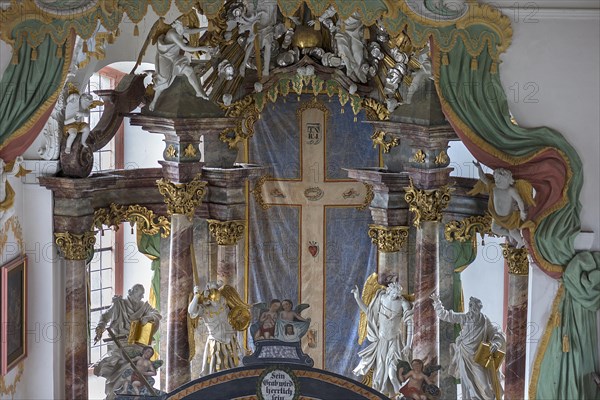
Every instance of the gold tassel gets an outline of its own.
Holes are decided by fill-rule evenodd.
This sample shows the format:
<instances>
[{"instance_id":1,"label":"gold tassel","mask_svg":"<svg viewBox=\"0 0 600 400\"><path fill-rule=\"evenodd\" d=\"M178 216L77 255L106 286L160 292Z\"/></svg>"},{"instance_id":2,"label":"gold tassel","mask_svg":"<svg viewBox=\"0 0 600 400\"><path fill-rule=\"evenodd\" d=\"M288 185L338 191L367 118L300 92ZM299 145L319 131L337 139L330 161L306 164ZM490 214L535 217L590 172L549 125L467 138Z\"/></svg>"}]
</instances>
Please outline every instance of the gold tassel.
<instances>
[{"instance_id":1,"label":"gold tassel","mask_svg":"<svg viewBox=\"0 0 600 400\"><path fill-rule=\"evenodd\" d=\"M477 70L478 66L478 62L476 57L472 57L471 62L471 70Z\"/></svg>"},{"instance_id":2,"label":"gold tassel","mask_svg":"<svg viewBox=\"0 0 600 400\"><path fill-rule=\"evenodd\" d=\"M16 65L19 63L19 56L18 51L20 50L16 48L14 50L13 48L13 53L11 61L11 64Z\"/></svg>"},{"instance_id":3,"label":"gold tassel","mask_svg":"<svg viewBox=\"0 0 600 400\"><path fill-rule=\"evenodd\" d=\"M565 354L566 353L570 351L570 345L568 336L565 333L562 338L562 350Z\"/></svg>"},{"instance_id":4,"label":"gold tassel","mask_svg":"<svg viewBox=\"0 0 600 400\"><path fill-rule=\"evenodd\" d=\"M448 55L445 51L443 54L442 52L442 65L446 65L445 66L449 65L449 60Z\"/></svg>"},{"instance_id":5,"label":"gold tassel","mask_svg":"<svg viewBox=\"0 0 600 400\"><path fill-rule=\"evenodd\" d=\"M315 21L314 30L317 31L321 30L321 23L319 19L318 19Z\"/></svg>"},{"instance_id":6,"label":"gold tassel","mask_svg":"<svg viewBox=\"0 0 600 400\"><path fill-rule=\"evenodd\" d=\"M56 57L58 58L62 58L63 56L63 50L62 46L58 46L56 52Z\"/></svg>"},{"instance_id":7,"label":"gold tassel","mask_svg":"<svg viewBox=\"0 0 600 400\"><path fill-rule=\"evenodd\" d=\"M490 69L490 74L497 74L498 70L498 65L496 61L492 62Z\"/></svg>"},{"instance_id":8,"label":"gold tassel","mask_svg":"<svg viewBox=\"0 0 600 400\"><path fill-rule=\"evenodd\" d=\"M31 58L30 56L31 61L33 61L37 60L38 53L37 55L37 50L38 49L34 48L31 53Z\"/></svg>"},{"instance_id":9,"label":"gold tassel","mask_svg":"<svg viewBox=\"0 0 600 400\"><path fill-rule=\"evenodd\" d=\"M344 107L343 109L342 107L340 113L343 114L345 113Z\"/></svg>"},{"instance_id":10,"label":"gold tassel","mask_svg":"<svg viewBox=\"0 0 600 400\"><path fill-rule=\"evenodd\" d=\"M134 26L133 35L134 36L139 36L139 28L137 24ZM209 25L210 27L210 22Z\"/></svg>"},{"instance_id":11,"label":"gold tassel","mask_svg":"<svg viewBox=\"0 0 600 400\"><path fill-rule=\"evenodd\" d=\"M370 29L369 27L365 27L364 30L364 39L366 40L370 40L371 35L370 34Z\"/></svg>"},{"instance_id":12,"label":"gold tassel","mask_svg":"<svg viewBox=\"0 0 600 400\"><path fill-rule=\"evenodd\" d=\"M214 30L214 25L213 21L209 19L208 21L208 25L207 30L209 32L213 32Z\"/></svg>"},{"instance_id":13,"label":"gold tassel","mask_svg":"<svg viewBox=\"0 0 600 400\"><path fill-rule=\"evenodd\" d=\"M115 32L115 37L118 37L120 34L120 29L118 26Z\"/></svg>"},{"instance_id":14,"label":"gold tassel","mask_svg":"<svg viewBox=\"0 0 600 400\"><path fill-rule=\"evenodd\" d=\"M290 19L286 19L284 24L286 29L287 30L288 30L292 28L292 21Z\"/></svg>"},{"instance_id":15,"label":"gold tassel","mask_svg":"<svg viewBox=\"0 0 600 400\"><path fill-rule=\"evenodd\" d=\"M84 40L82 50L85 53L89 52L88 51L88 45L86 40Z\"/></svg>"},{"instance_id":16,"label":"gold tassel","mask_svg":"<svg viewBox=\"0 0 600 400\"><path fill-rule=\"evenodd\" d=\"M357 118L355 115L354 120L355 124L357 122Z\"/></svg>"},{"instance_id":17,"label":"gold tassel","mask_svg":"<svg viewBox=\"0 0 600 400\"><path fill-rule=\"evenodd\" d=\"M109 34L107 40L109 44L113 44L115 40L115 38L112 32L110 33Z\"/></svg>"}]
</instances>

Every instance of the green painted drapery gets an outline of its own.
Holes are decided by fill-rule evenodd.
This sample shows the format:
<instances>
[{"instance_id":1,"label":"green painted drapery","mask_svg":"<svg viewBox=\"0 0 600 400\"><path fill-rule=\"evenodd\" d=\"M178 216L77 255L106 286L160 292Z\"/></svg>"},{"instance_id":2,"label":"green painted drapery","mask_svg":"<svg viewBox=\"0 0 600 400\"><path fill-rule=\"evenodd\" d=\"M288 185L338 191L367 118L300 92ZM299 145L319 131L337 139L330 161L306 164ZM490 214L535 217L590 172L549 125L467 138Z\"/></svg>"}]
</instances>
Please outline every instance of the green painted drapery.
<instances>
[{"instance_id":1,"label":"green painted drapery","mask_svg":"<svg viewBox=\"0 0 600 400\"><path fill-rule=\"evenodd\" d=\"M542 269L557 279L562 275L565 282L565 296L557 303L561 311L559 322L551 321L547 329L550 340L540 346L537 360L538 370L534 370L529 397L540 399L597 399L598 390L587 382L595 367L595 357L585 353L596 352L596 327L594 309L598 309L600 276L598 270L599 253L575 253L573 242L580 229L580 204L578 199L583 180L583 172L578 154L560 133L548 128L524 129L512 123L507 101L491 58L485 49L476 57L469 54L460 40L448 53L434 52L433 59L437 87L445 114L465 144L476 158L492 168L506 168L511 170L516 178L526 179L535 186L537 203L528 216L536 223L536 227L523 233L535 259ZM561 328L552 330L556 324ZM562 345L563 340L571 344Z\"/></svg>"},{"instance_id":2,"label":"green painted drapery","mask_svg":"<svg viewBox=\"0 0 600 400\"><path fill-rule=\"evenodd\" d=\"M10 64L5 71L0 82L0 157L7 160L11 160L25 151L37 136L41 130L53 108L59 93L63 85L71 58L72 46L69 42L64 45L58 46L47 36L41 45L37 47L32 57L34 50L25 44L20 47L18 54L19 64Z\"/></svg>"},{"instance_id":3,"label":"green painted drapery","mask_svg":"<svg viewBox=\"0 0 600 400\"><path fill-rule=\"evenodd\" d=\"M160 311L160 232L154 235L150 235L143 233L138 229L137 234L137 241L138 251L143 254L151 260L151 269L153 273L151 281L151 286L149 296L149 304L156 309Z\"/></svg>"}]
</instances>

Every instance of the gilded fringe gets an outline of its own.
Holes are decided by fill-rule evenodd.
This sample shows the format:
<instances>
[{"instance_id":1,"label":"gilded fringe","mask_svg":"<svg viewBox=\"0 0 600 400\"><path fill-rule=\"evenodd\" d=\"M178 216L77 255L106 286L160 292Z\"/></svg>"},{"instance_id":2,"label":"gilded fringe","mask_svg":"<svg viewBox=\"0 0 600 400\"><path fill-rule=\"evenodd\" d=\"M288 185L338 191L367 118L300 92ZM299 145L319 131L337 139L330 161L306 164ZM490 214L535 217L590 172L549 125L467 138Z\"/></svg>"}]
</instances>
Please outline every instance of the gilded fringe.
<instances>
[{"instance_id":1,"label":"gilded fringe","mask_svg":"<svg viewBox=\"0 0 600 400\"><path fill-rule=\"evenodd\" d=\"M472 57L471 62L471 70L477 70L478 66L478 62L476 57Z\"/></svg>"},{"instance_id":2,"label":"gilded fringe","mask_svg":"<svg viewBox=\"0 0 600 400\"><path fill-rule=\"evenodd\" d=\"M492 62L490 69L490 74L497 74L498 70L498 65L496 61Z\"/></svg>"},{"instance_id":3,"label":"gilded fringe","mask_svg":"<svg viewBox=\"0 0 600 400\"><path fill-rule=\"evenodd\" d=\"M56 53L56 57L61 58L63 57L63 48L60 44L57 48Z\"/></svg>"},{"instance_id":4,"label":"gilded fringe","mask_svg":"<svg viewBox=\"0 0 600 400\"><path fill-rule=\"evenodd\" d=\"M369 27L365 27L364 30L364 39L366 40L370 40L371 36L370 33L370 29Z\"/></svg>"},{"instance_id":5,"label":"gilded fringe","mask_svg":"<svg viewBox=\"0 0 600 400\"><path fill-rule=\"evenodd\" d=\"M37 50L38 49L34 48L31 53L31 58L30 56L31 61L33 61L37 60L38 56Z\"/></svg>"},{"instance_id":6,"label":"gilded fringe","mask_svg":"<svg viewBox=\"0 0 600 400\"><path fill-rule=\"evenodd\" d=\"M449 65L449 60L448 55L445 51L443 54L442 52L442 65L446 66Z\"/></svg>"},{"instance_id":7,"label":"gilded fringe","mask_svg":"<svg viewBox=\"0 0 600 400\"><path fill-rule=\"evenodd\" d=\"M134 36L139 36L139 28L137 24L134 26L133 35ZM210 27L210 22L209 25Z\"/></svg>"},{"instance_id":8,"label":"gilded fringe","mask_svg":"<svg viewBox=\"0 0 600 400\"><path fill-rule=\"evenodd\" d=\"M13 49L13 54L11 60L11 64L16 65L19 63L19 53L18 55L19 49L14 48L16 49Z\"/></svg>"},{"instance_id":9,"label":"gilded fringe","mask_svg":"<svg viewBox=\"0 0 600 400\"><path fill-rule=\"evenodd\" d=\"M562 351L565 353L570 351L570 345L569 338L565 333L562 338Z\"/></svg>"},{"instance_id":10,"label":"gilded fringe","mask_svg":"<svg viewBox=\"0 0 600 400\"><path fill-rule=\"evenodd\" d=\"M314 26L314 30L317 31L321 30L321 24L319 19L316 19Z\"/></svg>"},{"instance_id":11,"label":"gilded fringe","mask_svg":"<svg viewBox=\"0 0 600 400\"><path fill-rule=\"evenodd\" d=\"M82 48L82 51L85 53L87 53L89 49L88 46L87 40L84 40Z\"/></svg>"}]
</instances>

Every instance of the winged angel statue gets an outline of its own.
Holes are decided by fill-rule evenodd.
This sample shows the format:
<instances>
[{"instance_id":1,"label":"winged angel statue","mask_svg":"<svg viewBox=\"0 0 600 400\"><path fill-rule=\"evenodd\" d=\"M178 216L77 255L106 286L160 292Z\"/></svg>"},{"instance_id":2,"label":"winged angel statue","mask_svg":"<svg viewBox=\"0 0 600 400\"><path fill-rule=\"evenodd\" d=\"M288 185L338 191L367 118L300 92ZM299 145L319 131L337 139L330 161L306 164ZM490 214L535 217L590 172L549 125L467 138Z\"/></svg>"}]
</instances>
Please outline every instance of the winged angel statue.
<instances>
[{"instance_id":1,"label":"winged angel statue","mask_svg":"<svg viewBox=\"0 0 600 400\"><path fill-rule=\"evenodd\" d=\"M358 365L353 371L355 375L363 376L368 374L372 368L373 371L371 387L389 396L396 394L402 385L397 375L397 365L401 360L410 361L413 332L412 318L413 312L409 296L402 295L402 288L396 281L389 283L387 287L378 283L378 273L373 273L364 284L362 298L359 294L359 290L357 286L351 291L361 311L358 343L362 344L365 338L371 343L358 353L361 359Z\"/></svg>"},{"instance_id":2,"label":"winged angel statue","mask_svg":"<svg viewBox=\"0 0 600 400\"><path fill-rule=\"evenodd\" d=\"M243 302L236 290L228 285L221 286L221 282L209 282L203 292L197 285L194 289L194 296L188 307L188 312L191 318L201 317L208 331L208 337L205 347L201 374L204 375L235 367L239 365L241 350L236 337L236 333L247 329L250 322L250 306Z\"/></svg>"}]
</instances>

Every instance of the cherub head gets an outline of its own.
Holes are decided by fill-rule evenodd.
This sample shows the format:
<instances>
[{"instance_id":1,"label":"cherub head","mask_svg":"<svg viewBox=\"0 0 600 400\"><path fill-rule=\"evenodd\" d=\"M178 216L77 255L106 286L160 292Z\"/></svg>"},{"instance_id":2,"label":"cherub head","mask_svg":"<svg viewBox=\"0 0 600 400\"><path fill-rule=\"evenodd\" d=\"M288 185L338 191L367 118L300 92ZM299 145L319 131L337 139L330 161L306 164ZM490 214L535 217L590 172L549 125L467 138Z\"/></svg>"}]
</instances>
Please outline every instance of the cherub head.
<instances>
[{"instance_id":1,"label":"cherub head","mask_svg":"<svg viewBox=\"0 0 600 400\"><path fill-rule=\"evenodd\" d=\"M219 77L224 77L227 81L233 80L235 73L235 69L234 67L229 60L225 59L226 60L221 61L218 66L218 73Z\"/></svg>"},{"instance_id":2,"label":"cherub head","mask_svg":"<svg viewBox=\"0 0 600 400\"><path fill-rule=\"evenodd\" d=\"M269 308L271 312L275 312L278 311L281 306L281 304L280 300L276 299L272 299Z\"/></svg>"},{"instance_id":3,"label":"cherub head","mask_svg":"<svg viewBox=\"0 0 600 400\"><path fill-rule=\"evenodd\" d=\"M499 168L494 170L493 177L494 175L494 181L496 186L501 189L506 189L515 183L511 171L503 168Z\"/></svg>"},{"instance_id":4,"label":"cherub head","mask_svg":"<svg viewBox=\"0 0 600 400\"><path fill-rule=\"evenodd\" d=\"M285 312L286 311L291 311L293 304L291 300L287 299L284 299L281 304Z\"/></svg>"},{"instance_id":5,"label":"cherub head","mask_svg":"<svg viewBox=\"0 0 600 400\"><path fill-rule=\"evenodd\" d=\"M424 364L422 360L420 359L413 359L411 363L411 368L417 372L421 372L423 369Z\"/></svg>"},{"instance_id":6,"label":"cherub head","mask_svg":"<svg viewBox=\"0 0 600 400\"><path fill-rule=\"evenodd\" d=\"M148 361L154 354L154 350L152 347L148 346L145 346L142 353L143 358L147 359Z\"/></svg>"}]
</instances>

